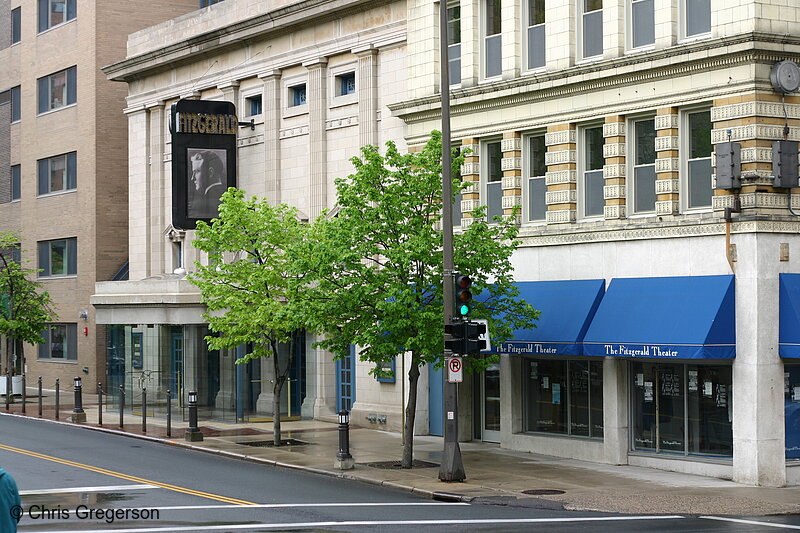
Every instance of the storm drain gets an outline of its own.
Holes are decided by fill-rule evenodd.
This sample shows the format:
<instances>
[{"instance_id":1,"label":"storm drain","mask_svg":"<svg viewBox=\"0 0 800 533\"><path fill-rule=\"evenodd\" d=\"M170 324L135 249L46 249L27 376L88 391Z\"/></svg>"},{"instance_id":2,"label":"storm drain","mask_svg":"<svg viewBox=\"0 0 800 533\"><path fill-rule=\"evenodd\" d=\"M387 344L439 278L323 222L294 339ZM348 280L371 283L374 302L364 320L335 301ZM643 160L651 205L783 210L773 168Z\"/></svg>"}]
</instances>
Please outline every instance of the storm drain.
<instances>
[{"instance_id":1,"label":"storm drain","mask_svg":"<svg viewBox=\"0 0 800 533\"><path fill-rule=\"evenodd\" d=\"M254 447L274 447L274 440L264 440L262 441L247 441L237 442L236 444ZM292 446L309 445L309 442L302 441L290 438L282 440L280 446Z\"/></svg>"},{"instance_id":2,"label":"storm drain","mask_svg":"<svg viewBox=\"0 0 800 533\"><path fill-rule=\"evenodd\" d=\"M555 495L564 494L565 492L564 490L554 489L531 489L522 491L523 494L530 495Z\"/></svg>"}]
</instances>

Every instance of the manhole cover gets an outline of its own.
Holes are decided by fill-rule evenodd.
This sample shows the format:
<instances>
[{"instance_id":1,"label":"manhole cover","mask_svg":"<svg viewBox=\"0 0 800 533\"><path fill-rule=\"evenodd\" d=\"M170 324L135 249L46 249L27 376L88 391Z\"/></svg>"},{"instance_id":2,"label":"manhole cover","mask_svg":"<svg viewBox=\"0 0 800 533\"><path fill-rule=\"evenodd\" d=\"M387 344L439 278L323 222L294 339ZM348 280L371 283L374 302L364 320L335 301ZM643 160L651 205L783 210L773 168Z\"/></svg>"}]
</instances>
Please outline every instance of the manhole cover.
<instances>
[{"instance_id":1,"label":"manhole cover","mask_svg":"<svg viewBox=\"0 0 800 533\"><path fill-rule=\"evenodd\" d=\"M249 441L237 442L237 444L254 447L274 447L274 440L269 440L267 441ZM291 439L287 439L281 440L281 447L286 446L291 446L308 445L308 442L298 440L289 438Z\"/></svg>"},{"instance_id":2,"label":"manhole cover","mask_svg":"<svg viewBox=\"0 0 800 533\"><path fill-rule=\"evenodd\" d=\"M564 494L565 492L564 490L552 489L531 489L522 491L523 494L530 495L555 495Z\"/></svg>"},{"instance_id":3,"label":"manhole cover","mask_svg":"<svg viewBox=\"0 0 800 533\"><path fill-rule=\"evenodd\" d=\"M383 462L362 463L366 466L382 469L401 469L401 461L385 461ZM420 460L412 460L412 468L432 468L439 467L439 464Z\"/></svg>"}]
</instances>

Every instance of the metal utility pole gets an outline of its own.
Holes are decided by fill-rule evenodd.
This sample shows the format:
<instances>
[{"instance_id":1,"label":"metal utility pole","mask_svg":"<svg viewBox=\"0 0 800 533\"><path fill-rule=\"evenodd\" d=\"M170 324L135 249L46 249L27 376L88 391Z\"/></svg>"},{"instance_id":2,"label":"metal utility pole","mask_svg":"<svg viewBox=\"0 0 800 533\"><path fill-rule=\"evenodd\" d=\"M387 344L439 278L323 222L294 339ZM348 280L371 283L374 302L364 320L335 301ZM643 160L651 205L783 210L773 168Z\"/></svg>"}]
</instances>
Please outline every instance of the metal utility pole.
<instances>
[{"instance_id":1,"label":"metal utility pole","mask_svg":"<svg viewBox=\"0 0 800 533\"><path fill-rule=\"evenodd\" d=\"M444 324L450 324L453 318L454 294L453 222L452 217L452 157L450 137L450 125L448 31L447 0L439 0L440 50L440 86L442 123L441 127L442 139L443 237L443 284ZM457 384L445 381L444 386L445 421L444 428L444 447L439 474L439 480L449 482L462 481L466 478L459 445L458 436Z\"/></svg>"}]
</instances>

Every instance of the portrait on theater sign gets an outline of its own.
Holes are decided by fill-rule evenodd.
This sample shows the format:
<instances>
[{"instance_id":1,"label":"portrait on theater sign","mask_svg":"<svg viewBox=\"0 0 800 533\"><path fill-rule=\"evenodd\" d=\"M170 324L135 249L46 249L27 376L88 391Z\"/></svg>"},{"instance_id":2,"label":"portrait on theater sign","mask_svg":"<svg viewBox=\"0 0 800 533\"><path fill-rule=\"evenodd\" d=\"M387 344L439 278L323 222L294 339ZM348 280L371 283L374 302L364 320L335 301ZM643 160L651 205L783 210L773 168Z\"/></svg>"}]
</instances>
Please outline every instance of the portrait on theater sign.
<instances>
[{"instance_id":1,"label":"portrait on theater sign","mask_svg":"<svg viewBox=\"0 0 800 533\"><path fill-rule=\"evenodd\" d=\"M217 217L221 194L226 190L227 174L226 166L227 152L223 149L187 148L188 169L187 198L187 210L189 218L196 219L208 219Z\"/></svg>"}]
</instances>

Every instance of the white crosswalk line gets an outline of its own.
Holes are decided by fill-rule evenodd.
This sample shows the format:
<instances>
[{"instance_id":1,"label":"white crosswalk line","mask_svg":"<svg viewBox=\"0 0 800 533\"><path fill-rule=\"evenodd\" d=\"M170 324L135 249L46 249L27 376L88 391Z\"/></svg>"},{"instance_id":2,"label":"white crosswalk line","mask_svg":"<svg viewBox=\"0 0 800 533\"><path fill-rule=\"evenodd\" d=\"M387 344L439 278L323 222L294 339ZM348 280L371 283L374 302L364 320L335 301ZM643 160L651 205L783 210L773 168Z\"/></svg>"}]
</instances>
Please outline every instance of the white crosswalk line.
<instances>
[{"instance_id":1,"label":"white crosswalk line","mask_svg":"<svg viewBox=\"0 0 800 533\"><path fill-rule=\"evenodd\" d=\"M34 495L68 493L104 492L114 492L134 490L156 489L158 486L147 484L135 484L133 485L101 486L87 487L71 487L63 488L41 489L23 490L19 491L21 496Z\"/></svg>"}]
</instances>

